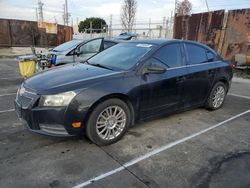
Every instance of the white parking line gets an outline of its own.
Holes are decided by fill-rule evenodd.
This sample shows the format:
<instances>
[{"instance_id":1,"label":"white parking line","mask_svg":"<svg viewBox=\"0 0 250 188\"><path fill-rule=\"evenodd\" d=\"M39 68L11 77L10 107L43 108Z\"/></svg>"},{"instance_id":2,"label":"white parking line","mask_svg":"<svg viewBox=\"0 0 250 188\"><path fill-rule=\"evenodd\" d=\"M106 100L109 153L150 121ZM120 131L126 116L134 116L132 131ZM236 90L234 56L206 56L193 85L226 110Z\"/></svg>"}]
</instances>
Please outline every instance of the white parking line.
<instances>
[{"instance_id":1,"label":"white parking line","mask_svg":"<svg viewBox=\"0 0 250 188\"><path fill-rule=\"evenodd\" d=\"M0 98L1 97L7 96L16 95L16 93L7 93L5 94L0 94Z\"/></svg>"},{"instance_id":2,"label":"white parking line","mask_svg":"<svg viewBox=\"0 0 250 188\"><path fill-rule=\"evenodd\" d=\"M185 142L191 139L207 132L220 126L244 115L250 112L250 110L248 110L244 112L234 116L217 124L205 129L186 137L176 141L168 144L143 155L130 161L126 163L120 167L102 174L84 182L77 185L72 188L79 188L84 187L96 181L103 179L107 177L123 170L133 165L142 161L159 153L169 149L177 145Z\"/></svg>"},{"instance_id":3,"label":"white parking line","mask_svg":"<svg viewBox=\"0 0 250 188\"><path fill-rule=\"evenodd\" d=\"M250 99L250 97L249 96L245 96L232 93L228 93L228 95L239 97L247 99Z\"/></svg>"},{"instance_id":4,"label":"white parking line","mask_svg":"<svg viewBox=\"0 0 250 188\"><path fill-rule=\"evenodd\" d=\"M5 78L0 78L1 79L7 80L10 79L24 79L21 77L3 77Z\"/></svg>"},{"instance_id":5,"label":"white parking line","mask_svg":"<svg viewBox=\"0 0 250 188\"><path fill-rule=\"evenodd\" d=\"M0 111L0 113L12 112L16 110L14 109L7 109L9 110L4 110Z\"/></svg>"}]
</instances>

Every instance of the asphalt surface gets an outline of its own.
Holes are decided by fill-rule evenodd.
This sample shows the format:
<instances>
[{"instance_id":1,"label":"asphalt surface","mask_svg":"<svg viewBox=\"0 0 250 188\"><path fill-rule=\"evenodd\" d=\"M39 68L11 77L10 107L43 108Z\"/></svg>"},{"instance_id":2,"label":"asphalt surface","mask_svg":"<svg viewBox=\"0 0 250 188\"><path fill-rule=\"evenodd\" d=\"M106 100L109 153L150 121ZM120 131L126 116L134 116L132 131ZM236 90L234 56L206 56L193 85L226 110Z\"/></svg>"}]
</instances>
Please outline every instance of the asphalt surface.
<instances>
[{"instance_id":1,"label":"asphalt surface","mask_svg":"<svg viewBox=\"0 0 250 188\"><path fill-rule=\"evenodd\" d=\"M28 132L18 119L13 109L14 94L21 83L22 79L19 74L17 61L1 59L0 64L0 188L11 187L71 187L85 185L89 187L168 187L250 187L250 81L235 79L230 90L223 107L216 111L208 111L202 108L195 109L163 118L141 123L130 129L121 141L109 146L99 147L91 143L86 139L59 139L39 135Z\"/></svg>"}]
</instances>

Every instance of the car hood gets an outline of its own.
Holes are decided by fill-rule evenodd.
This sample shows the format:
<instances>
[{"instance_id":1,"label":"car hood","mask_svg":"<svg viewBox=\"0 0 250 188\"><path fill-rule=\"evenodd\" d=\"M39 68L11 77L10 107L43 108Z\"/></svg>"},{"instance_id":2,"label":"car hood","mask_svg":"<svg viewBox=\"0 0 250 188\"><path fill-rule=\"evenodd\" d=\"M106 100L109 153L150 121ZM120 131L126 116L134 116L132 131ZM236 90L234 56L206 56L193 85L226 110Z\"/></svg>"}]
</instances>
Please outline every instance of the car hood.
<instances>
[{"instance_id":1,"label":"car hood","mask_svg":"<svg viewBox=\"0 0 250 188\"><path fill-rule=\"evenodd\" d=\"M103 81L104 77L112 77L121 76L123 72L119 72L106 69L97 67L90 65L79 63L72 63L72 64L61 66L45 71L43 71L31 77L24 82L24 87L27 89L39 94L55 94L75 90L81 89L85 89L89 87L99 83Z\"/></svg>"}]
</instances>

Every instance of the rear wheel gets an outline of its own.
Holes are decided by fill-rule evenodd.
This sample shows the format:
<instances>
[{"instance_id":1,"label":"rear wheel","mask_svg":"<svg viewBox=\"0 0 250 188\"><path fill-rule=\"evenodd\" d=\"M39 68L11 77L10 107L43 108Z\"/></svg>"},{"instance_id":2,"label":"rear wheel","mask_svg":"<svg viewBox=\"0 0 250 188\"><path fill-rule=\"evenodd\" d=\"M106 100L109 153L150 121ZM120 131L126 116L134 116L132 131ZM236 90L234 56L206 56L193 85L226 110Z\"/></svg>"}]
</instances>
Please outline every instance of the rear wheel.
<instances>
[{"instance_id":1,"label":"rear wheel","mask_svg":"<svg viewBox=\"0 0 250 188\"><path fill-rule=\"evenodd\" d=\"M213 87L209 96L206 103L206 107L209 109L214 110L221 108L224 102L227 91L227 87L223 82L219 82L217 83L213 86Z\"/></svg>"},{"instance_id":2,"label":"rear wheel","mask_svg":"<svg viewBox=\"0 0 250 188\"><path fill-rule=\"evenodd\" d=\"M130 111L126 103L119 99L109 99L99 104L93 111L90 116L88 121L86 130L87 136L91 141L98 145L106 145L111 144L121 139L124 134L129 126L131 118Z\"/></svg>"}]
</instances>

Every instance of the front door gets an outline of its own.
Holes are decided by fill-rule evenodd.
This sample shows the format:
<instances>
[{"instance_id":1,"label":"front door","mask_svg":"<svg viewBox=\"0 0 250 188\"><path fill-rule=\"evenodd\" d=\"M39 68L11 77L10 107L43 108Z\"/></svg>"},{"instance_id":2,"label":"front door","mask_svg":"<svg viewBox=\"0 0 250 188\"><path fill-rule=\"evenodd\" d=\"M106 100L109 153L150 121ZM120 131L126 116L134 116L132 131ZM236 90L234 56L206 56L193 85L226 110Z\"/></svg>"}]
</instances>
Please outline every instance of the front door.
<instances>
[{"instance_id":1,"label":"front door","mask_svg":"<svg viewBox=\"0 0 250 188\"><path fill-rule=\"evenodd\" d=\"M187 74L187 70L185 66L183 66L184 61L180 44L178 43L174 43L163 47L154 54L153 57L146 61L142 68L153 66L154 67L158 66L166 68L166 72L159 74L146 74L142 75L141 94L141 104L140 115L142 119L152 116L157 115L163 114L175 111L180 107L181 103L181 99L185 77Z\"/></svg>"}]
</instances>

